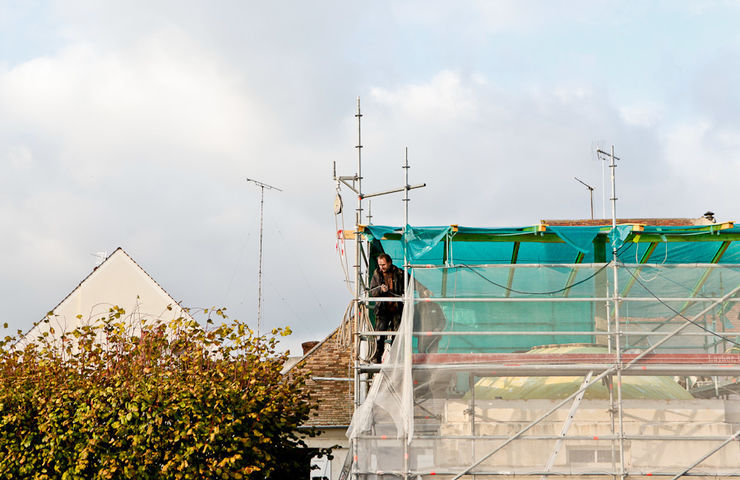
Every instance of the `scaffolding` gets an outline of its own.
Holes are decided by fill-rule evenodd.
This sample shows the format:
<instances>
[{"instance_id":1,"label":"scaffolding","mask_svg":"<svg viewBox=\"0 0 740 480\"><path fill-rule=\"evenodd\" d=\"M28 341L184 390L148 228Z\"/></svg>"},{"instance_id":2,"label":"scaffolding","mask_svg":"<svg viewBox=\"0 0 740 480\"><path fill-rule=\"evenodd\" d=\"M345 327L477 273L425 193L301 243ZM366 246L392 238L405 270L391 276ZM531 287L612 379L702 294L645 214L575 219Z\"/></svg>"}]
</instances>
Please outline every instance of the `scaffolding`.
<instances>
[{"instance_id":1,"label":"scaffolding","mask_svg":"<svg viewBox=\"0 0 740 480\"><path fill-rule=\"evenodd\" d=\"M615 151L598 153L609 160L612 174L612 219L589 226L552 226L544 224L517 228L411 227L406 208L403 228L362 224L362 200L377 195L404 191L407 208L410 186L406 156L404 187L370 195L362 192L360 111L358 99L358 168L354 176L334 178L357 195L356 230L340 234L355 241L356 253L352 323L354 335L355 411L348 434L352 447L341 478L368 479L493 479L520 477L612 478L683 477L727 478L740 476L740 229L732 223L674 226L618 224L614 188ZM407 272L404 298L368 297L366 288L380 253L386 253ZM374 332L372 305L386 301L403 302L402 324L397 332ZM380 365L371 363L374 341L381 336L396 336L387 359Z\"/></svg>"},{"instance_id":2,"label":"scaffolding","mask_svg":"<svg viewBox=\"0 0 740 480\"><path fill-rule=\"evenodd\" d=\"M403 302L403 319L388 359L381 365L370 364L357 350L357 385L370 373L374 375L368 392L359 398L349 435L353 442L353 478L483 478L553 476L606 478L703 476L716 478L740 476L740 385L740 242L740 229L728 224L693 227L655 227L636 225L589 227L550 227L543 225L513 229L470 229L459 227L400 228L369 226L362 229L370 264L374 253L385 251L400 263L405 256L410 279ZM396 299L359 297L358 312L368 312L368 304ZM357 332L358 343L385 333L366 329Z\"/></svg>"}]
</instances>

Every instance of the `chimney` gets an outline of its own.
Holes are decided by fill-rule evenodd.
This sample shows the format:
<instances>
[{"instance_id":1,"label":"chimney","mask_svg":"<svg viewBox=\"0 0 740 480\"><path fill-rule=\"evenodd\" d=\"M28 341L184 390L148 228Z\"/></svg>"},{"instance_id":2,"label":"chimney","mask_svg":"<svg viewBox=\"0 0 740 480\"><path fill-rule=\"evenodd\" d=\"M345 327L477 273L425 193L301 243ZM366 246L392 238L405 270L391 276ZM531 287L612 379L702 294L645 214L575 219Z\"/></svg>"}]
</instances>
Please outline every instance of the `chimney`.
<instances>
[{"instance_id":1,"label":"chimney","mask_svg":"<svg viewBox=\"0 0 740 480\"><path fill-rule=\"evenodd\" d=\"M304 342L302 343L303 355L305 355L319 343L318 341L307 341L309 342Z\"/></svg>"}]
</instances>

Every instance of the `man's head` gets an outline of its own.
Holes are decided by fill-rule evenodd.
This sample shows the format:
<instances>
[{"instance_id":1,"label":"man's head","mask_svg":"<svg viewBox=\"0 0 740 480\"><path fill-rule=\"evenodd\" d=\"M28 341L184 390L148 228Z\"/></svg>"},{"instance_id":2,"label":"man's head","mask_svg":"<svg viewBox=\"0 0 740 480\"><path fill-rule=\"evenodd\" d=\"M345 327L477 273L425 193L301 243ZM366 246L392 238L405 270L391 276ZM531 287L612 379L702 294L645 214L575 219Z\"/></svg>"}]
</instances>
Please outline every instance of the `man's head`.
<instances>
[{"instance_id":1,"label":"man's head","mask_svg":"<svg viewBox=\"0 0 740 480\"><path fill-rule=\"evenodd\" d=\"M377 257L377 261L378 267L382 273L387 273L392 265L393 265L391 257L388 254L382 253Z\"/></svg>"}]
</instances>

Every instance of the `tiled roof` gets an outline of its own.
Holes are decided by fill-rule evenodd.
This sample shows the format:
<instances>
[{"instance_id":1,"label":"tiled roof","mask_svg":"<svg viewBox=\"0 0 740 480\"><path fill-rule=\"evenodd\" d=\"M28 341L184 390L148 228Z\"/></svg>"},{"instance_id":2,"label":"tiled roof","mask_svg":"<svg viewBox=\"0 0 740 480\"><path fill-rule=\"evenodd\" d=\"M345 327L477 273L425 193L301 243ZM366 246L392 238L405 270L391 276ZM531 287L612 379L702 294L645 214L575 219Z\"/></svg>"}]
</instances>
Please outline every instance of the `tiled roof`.
<instances>
[{"instance_id":1,"label":"tiled roof","mask_svg":"<svg viewBox=\"0 0 740 480\"><path fill-rule=\"evenodd\" d=\"M347 325L343 324L317 345L303 356L301 360L286 371L286 375L299 372L309 372L310 377L306 384L311 394L312 400L318 404L318 408L306 425L317 427L345 427L349 425L353 411L354 387L352 364L352 345L345 332Z\"/></svg>"}]
</instances>

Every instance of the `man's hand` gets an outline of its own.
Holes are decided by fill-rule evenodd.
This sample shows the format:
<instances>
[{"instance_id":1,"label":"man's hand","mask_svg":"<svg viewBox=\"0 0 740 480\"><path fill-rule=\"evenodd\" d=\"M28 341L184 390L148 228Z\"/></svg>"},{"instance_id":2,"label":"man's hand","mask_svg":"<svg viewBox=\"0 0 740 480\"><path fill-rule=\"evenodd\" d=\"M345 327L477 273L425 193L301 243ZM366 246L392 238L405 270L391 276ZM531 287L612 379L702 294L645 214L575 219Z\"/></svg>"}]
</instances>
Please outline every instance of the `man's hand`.
<instances>
[{"instance_id":1,"label":"man's hand","mask_svg":"<svg viewBox=\"0 0 740 480\"><path fill-rule=\"evenodd\" d=\"M389 290L387 285L385 284L383 284L380 286L381 292L385 293Z\"/></svg>"}]
</instances>

